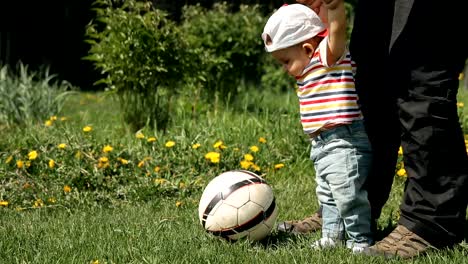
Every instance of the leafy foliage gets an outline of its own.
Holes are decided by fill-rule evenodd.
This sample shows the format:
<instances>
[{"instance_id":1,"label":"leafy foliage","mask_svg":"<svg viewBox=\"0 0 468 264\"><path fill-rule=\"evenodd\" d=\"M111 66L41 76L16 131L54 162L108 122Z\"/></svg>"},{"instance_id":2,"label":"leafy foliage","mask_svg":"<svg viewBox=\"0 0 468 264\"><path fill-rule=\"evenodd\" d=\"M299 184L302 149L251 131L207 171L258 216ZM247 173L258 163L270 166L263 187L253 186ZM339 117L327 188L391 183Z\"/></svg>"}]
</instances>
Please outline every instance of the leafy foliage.
<instances>
[{"instance_id":1,"label":"leafy foliage","mask_svg":"<svg viewBox=\"0 0 468 264\"><path fill-rule=\"evenodd\" d=\"M257 5L241 5L239 11L234 13L229 11L229 5L225 2L214 4L213 9L207 9L197 5L184 7L181 28L184 38L189 42L191 47L204 52L203 67L204 71L200 73L202 78L205 82L203 94L211 98L214 93L224 100L235 97L243 83L247 81L258 81L260 74L261 66L259 62L264 53L263 44L260 37L263 27L266 21Z\"/></svg>"},{"instance_id":2,"label":"leafy foliage","mask_svg":"<svg viewBox=\"0 0 468 264\"><path fill-rule=\"evenodd\" d=\"M172 96L181 88L184 81L190 82L186 77L195 66L199 64L192 54L192 50L182 36L179 29L172 21L168 20L165 12L152 8L151 2L141 2L134 0L125 1L120 5L115 4L112 0L99 0L95 2L96 7L97 19L87 27L87 36L91 45L90 54L86 59L93 61L95 65L106 77L99 81L106 85L117 94L123 111L124 120L132 126L134 130L140 129L147 124L153 127L164 129L169 119L170 103Z\"/></svg>"},{"instance_id":3,"label":"leafy foliage","mask_svg":"<svg viewBox=\"0 0 468 264\"><path fill-rule=\"evenodd\" d=\"M72 88L70 84L66 82L54 82L55 75L49 75L47 68L44 72L32 72L28 71L28 67L19 62L18 67L18 74L13 73L8 66L3 66L0 70L0 125L10 126L17 125L24 125L29 124L43 120L47 117L60 112L66 98Z\"/></svg>"}]
</instances>

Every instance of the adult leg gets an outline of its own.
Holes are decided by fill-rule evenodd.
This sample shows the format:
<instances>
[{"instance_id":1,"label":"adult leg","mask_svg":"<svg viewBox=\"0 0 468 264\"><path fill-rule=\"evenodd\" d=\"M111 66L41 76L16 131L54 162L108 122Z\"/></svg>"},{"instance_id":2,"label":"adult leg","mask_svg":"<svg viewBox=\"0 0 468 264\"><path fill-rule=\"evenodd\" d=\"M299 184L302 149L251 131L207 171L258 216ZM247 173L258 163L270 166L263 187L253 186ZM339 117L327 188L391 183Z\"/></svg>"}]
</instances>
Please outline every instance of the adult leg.
<instances>
[{"instance_id":1,"label":"adult leg","mask_svg":"<svg viewBox=\"0 0 468 264\"><path fill-rule=\"evenodd\" d=\"M462 240L464 235L464 227L468 197L468 160L463 137L457 114L456 97L458 86L457 77L462 68L448 65L433 65L418 68L412 71L413 84L407 97L401 99L400 110L401 121L404 131L402 138L402 142L404 154L404 163L408 174L408 178L401 207L401 215L399 223L420 236L434 246L439 247L449 246Z\"/></svg>"}]
</instances>

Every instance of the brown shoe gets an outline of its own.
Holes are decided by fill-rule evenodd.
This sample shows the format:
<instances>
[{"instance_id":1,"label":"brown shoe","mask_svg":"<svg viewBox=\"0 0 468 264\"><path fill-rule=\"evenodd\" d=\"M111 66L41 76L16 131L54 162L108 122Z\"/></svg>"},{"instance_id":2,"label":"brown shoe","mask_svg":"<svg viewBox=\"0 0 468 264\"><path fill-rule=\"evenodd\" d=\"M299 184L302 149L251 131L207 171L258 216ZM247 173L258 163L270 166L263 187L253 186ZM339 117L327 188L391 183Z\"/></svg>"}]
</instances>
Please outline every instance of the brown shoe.
<instances>
[{"instance_id":1,"label":"brown shoe","mask_svg":"<svg viewBox=\"0 0 468 264\"><path fill-rule=\"evenodd\" d=\"M406 259L410 258L426 253L429 249L434 248L425 240L402 225L398 225L389 235L382 240L378 242L374 245L370 247L363 253L367 255L376 256L383 256L387 258L396 257L400 257Z\"/></svg>"},{"instance_id":2,"label":"brown shoe","mask_svg":"<svg viewBox=\"0 0 468 264\"><path fill-rule=\"evenodd\" d=\"M277 231L282 232L294 234L307 234L315 232L321 229L322 227L322 219L320 214L316 212L311 216L305 218L305 219L301 220L297 220L280 222L277 226Z\"/></svg>"}]
</instances>

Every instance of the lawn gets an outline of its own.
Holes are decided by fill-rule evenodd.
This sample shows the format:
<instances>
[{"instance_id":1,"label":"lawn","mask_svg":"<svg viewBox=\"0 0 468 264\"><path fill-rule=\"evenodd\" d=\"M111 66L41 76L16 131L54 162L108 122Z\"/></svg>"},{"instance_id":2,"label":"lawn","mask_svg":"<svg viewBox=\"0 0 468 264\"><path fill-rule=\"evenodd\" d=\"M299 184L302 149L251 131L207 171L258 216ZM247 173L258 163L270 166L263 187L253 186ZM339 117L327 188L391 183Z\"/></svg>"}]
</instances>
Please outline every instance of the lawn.
<instances>
[{"instance_id":1,"label":"lawn","mask_svg":"<svg viewBox=\"0 0 468 264\"><path fill-rule=\"evenodd\" d=\"M286 236L273 232L265 241L254 243L247 241L227 242L210 235L201 228L198 217L198 201L208 181L223 171L242 168L240 163L248 153L256 157L248 168L263 176L273 188L279 209L278 219L300 218L313 212L318 206L314 192L313 167L308 158L309 146L297 119L296 99L293 93L267 95L257 92L242 96L232 105L203 105L198 112L183 111L186 102L180 101L170 127L164 132L145 129L133 134L120 120L119 107L112 98L101 93L80 93L69 99L63 112L37 125L3 130L0 149L0 213L0 263L407 263L401 260L389 260L352 255L345 249L318 252L310 250L310 244L319 237L319 233L302 237ZM393 227L398 219L398 207L404 184L404 177L396 176L391 196L379 222L380 236ZM451 250L435 251L426 256L415 259L411 263L467 263L468 246L465 242ZM204 157L209 152L221 153L220 162L214 162ZM468 92L460 90L459 101L468 106ZM468 108L459 104L460 110L468 116ZM30 155L34 150L37 155L33 160ZM284 164L281 169L274 168L278 164ZM18 166L20 159L24 165Z\"/></svg>"}]
</instances>

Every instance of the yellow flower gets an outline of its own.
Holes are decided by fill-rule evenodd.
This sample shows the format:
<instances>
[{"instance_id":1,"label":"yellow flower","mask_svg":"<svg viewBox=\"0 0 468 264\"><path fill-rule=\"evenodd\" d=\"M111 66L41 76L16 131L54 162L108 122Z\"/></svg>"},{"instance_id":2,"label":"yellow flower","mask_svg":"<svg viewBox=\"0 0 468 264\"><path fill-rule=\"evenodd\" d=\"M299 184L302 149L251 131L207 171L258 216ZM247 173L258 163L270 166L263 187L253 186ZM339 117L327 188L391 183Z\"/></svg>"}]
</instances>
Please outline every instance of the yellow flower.
<instances>
[{"instance_id":1,"label":"yellow flower","mask_svg":"<svg viewBox=\"0 0 468 264\"><path fill-rule=\"evenodd\" d=\"M62 117L61 116L60 121L66 121L67 119L67 117Z\"/></svg>"},{"instance_id":2,"label":"yellow flower","mask_svg":"<svg viewBox=\"0 0 468 264\"><path fill-rule=\"evenodd\" d=\"M220 161L220 153L216 152L209 152L205 155L205 159L209 160L212 163L219 163Z\"/></svg>"},{"instance_id":3,"label":"yellow flower","mask_svg":"<svg viewBox=\"0 0 468 264\"><path fill-rule=\"evenodd\" d=\"M464 79L464 73L462 73L464 72L460 73L458 78L460 81Z\"/></svg>"},{"instance_id":4,"label":"yellow flower","mask_svg":"<svg viewBox=\"0 0 468 264\"><path fill-rule=\"evenodd\" d=\"M197 149L202 145L198 143L192 145L192 149Z\"/></svg>"},{"instance_id":5,"label":"yellow flower","mask_svg":"<svg viewBox=\"0 0 468 264\"><path fill-rule=\"evenodd\" d=\"M464 107L464 103L462 102L458 102L457 105L457 107L462 108Z\"/></svg>"},{"instance_id":6,"label":"yellow flower","mask_svg":"<svg viewBox=\"0 0 468 264\"><path fill-rule=\"evenodd\" d=\"M25 164L26 168L29 168L31 166L31 162L30 161L26 161Z\"/></svg>"},{"instance_id":7,"label":"yellow flower","mask_svg":"<svg viewBox=\"0 0 468 264\"><path fill-rule=\"evenodd\" d=\"M8 201L0 200L0 206L6 207L10 204L9 203Z\"/></svg>"},{"instance_id":8,"label":"yellow flower","mask_svg":"<svg viewBox=\"0 0 468 264\"><path fill-rule=\"evenodd\" d=\"M175 144L175 142L173 141L167 141L165 145L167 148L170 148L174 146Z\"/></svg>"},{"instance_id":9,"label":"yellow flower","mask_svg":"<svg viewBox=\"0 0 468 264\"><path fill-rule=\"evenodd\" d=\"M179 188L182 189L183 189L187 186L186 185L184 182L180 182L179 184Z\"/></svg>"},{"instance_id":10,"label":"yellow flower","mask_svg":"<svg viewBox=\"0 0 468 264\"><path fill-rule=\"evenodd\" d=\"M250 149L250 151L254 152L258 152L259 150L259 148L258 147L254 145L255 146L251 146Z\"/></svg>"},{"instance_id":11,"label":"yellow flower","mask_svg":"<svg viewBox=\"0 0 468 264\"><path fill-rule=\"evenodd\" d=\"M165 183L166 181L167 183L167 180L162 178L158 178L154 180L154 183L161 185Z\"/></svg>"},{"instance_id":12,"label":"yellow flower","mask_svg":"<svg viewBox=\"0 0 468 264\"><path fill-rule=\"evenodd\" d=\"M75 156L76 159L81 159L82 155L83 154L79 151L77 151L74 156Z\"/></svg>"},{"instance_id":13,"label":"yellow flower","mask_svg":"<svg viewBox=\"0 0 468 264\"><path fill-rule=\"evenodd\" d=\"M104 146L102 151L105 153L111 152L113 149L113 147L109 145L105 145L107 146Z\"/></svg>"},{"instance_id":14,"label":"yellow flower","mask_svg":"<svg viewBox=\"0 0 468 264\"><path fill-rule=\"evenodd\" d=\"M122 163L120 164L126 165L130 162L129 161L125 159L121 158L118 158L118 160Z\"/></svg>"},{"instance_id":15,"label":"yellow flower","mask_svg":"<svg viewBox=\"0 0 468 264\"><path fill-rule=\"evenodd\" d=\"M96 260L92 261L92 264L99 264L100 263L99 260Z\"/></svg>"},{"instance_id":16,"label":"yellow flower","mask_svg":"<svg viewBox=\"0 0 468 264\"><path fill-rule=\"evenodd\" d=\"M146 140L149 142L155 142L156 140L156 138L155 137L151 137Z\"/></svg>"},{"instance_id":17,"label":"yellow flower","mask_svg":"<svg viewBox=\"0 0 468 264\"><path fill-rule=\"evenodd\" d=\"M260 142L258 143L266 143L267 142L265 138L264 137L260 137L258 141Z\"/></svg>"},{"instance_id":18,"label":"yellow flower","mask_svg":"<svg viewBox=\"0 0 468 264\"><path fill-rule=\"evenodd\" d=\"M5 160L5 164L8 164L12 161L13 157L14 156L10 156L6 158L8 159Z\"/></svg>"},{"instance_id":19,"label":"yellow flower","mask_svg":"<svg viewBox=\"0 0 468 264\"><path fill-rule=\"evenodd\" d=\"M40 199L38 199L34 202L34 206L32 206L36 208L44 206L44 204L42 200L43 199L38 198Z\"/></svg>"},{"instance_id":20,"label":"yellow flower","mask_svg":"<svg viewBox=\"0 0 468 264\"><path fill-rule=\"evenodd\" d=\"M49 197L47 201L50 203L56 203L56 199L54 197L50 197L50 199Z\"/></svg>"},{"instance_id":21,"label":"yellow flower","mask_svg":"<svg viewBox=\"0 0 468 264\"><path fill-rule=\"evenodd\" d=\"M28 159L31 160L35 160L38 156L38 155L37 151L32 151L28 153Z\"/></svg>"},{"instance_id":22,"label":"yellow flower","mask_svg":"<svg viewBox=\"0 0 468 264\"><path fill-rule=\"evenodd\" d=\"M66 184L63 188L63 190L66 194L67 193L71 192L71 187L67 185Z\"/></svg>"},{"instance_id":23,"label":"yellow flower","mask_svg":"<svg viewBox=\"0 0 468 264\"><path fill-rule=\"evenodd\" d=\"M90 126L86 126L83 128L83 132L87 132L85 133L90 132L92 131L92 127Z\"/></svg>"},{"instance_id":24,"label":"yellow flower","mask_svg":"<svg viewBox=\"0 0 468 264\"><path fill-rule=\"evenodd\" d=\"M52 126L53 125L53 121L49 120L45 121L44 125L48 127Z\"/></svg>"},{"instance_id":25,"label":"yellow flower","mask_svg":"<svg viewBox=\"0 0 468 264\"><path fill-rule=\"evenodd\" d=\"M157 173L160 171L160 168L161 167L157 166L154 168L154 172Z\"/></svg>"},{"instance_id":26,"label":"yellow flower","mask_svg":"<svg viewBox=\"0 0 468 264\"><path fill-rule=\"evenodd\" d=\"M137 132L135 136L137 137L135 138L141 139L145 138L144 134L141 132Z\"/></svg>"},{"instance_id":27,"label":"yellow flower","mask_svg":"<svg viewBox=\"0 0 468 264\"><path fill-rule=\"evenodd\" d=\"M273 167L276 169L280 169L284 167L285 165L282 163L278 163L280 164L277 164Z\"/></svg>"},{"instance_id":28,"label":"yellow flower","mask_svg":"<svg viewBox=\"0 0 468 264\"><path fill-rule=\"evenodd\" d=\"M57 120L57 116L52 116L48 119L52 121L56 121Z\"/></svg>"},{"instance_id":29,"label":"yellow flower","mask_svg":"<svg viewBox=\"0 0 468 264\"><path fill-rule=\"evenodd\" d=\"M55 167L55 161L52 159L50 159L48 163L49 168L51 168L51 169Z\"/></svg>"},{"instance_id":30,"label":"yellow flower","mask_svg":"<svg viewBox=\"0 0 468 264\"><path fill-rule=\"evenodd\" d=\"M244 157L245 160L249 161L253 161L254 159L253 155L249 154L245 154Z\"/></svg>"},{"instance_id":31,"label":"yellow flower","mask_svg":"<svg viewBox=\"0 0 468 264\"><path fill-rule=\"evenodd\" d=\"M228 148L224 145L223 141L220 140L216 142L213 146L213 148L218 149L223 149Z\"/></svg>"},{"instance_id":32,"label":"yellow flower","mask_svg":"<svg viewBox=\"0 0 468 264\"><path fill-rule=\"evenodd\" d=\"M19 168L20 169L24 167L24 162L22 160L18 160L16 163L18 169Z\"/></svg>"},{"instance_id":33,"label":"yellow flower","mask_svg":"<svg viewBox=\"0 0 468 264\"><path fill-rule=\"evenodd\" d=\"M177 201L175 205L177 206L175 207L179 207L182 206L182 202L181 201Z\"/></svg>"},{"instance_id":34,"label":"yellow flower","mask_svg":"<svg viewBox=\"0 0 468 264\"><path fill-rule=\"evenodd\" d=\"M61 149L65 149L66 148L66 144L64 143L62 143L58 145L58 148Z\"/></svg>"},{"instance_id":35,"label":"yellow flower","mask_svg":"<svg viewBox=\"0 0 468 264\"><path fill-rule=\"evenodd\" d=\"M401 146L400 146L398 151L398 155L403 155L403 150Z\"/></svg>"},{"instance_id":36,"label":"yellow flower","mask_svg":"<svg viewBox=\"0 0 468 264\"><path fill-rule=\"evenodd\" d=\"M406 170L403 168L402 168L398 170L397 173L398 176L403 177L407 176Z\"/></svg>"},{"instance_id":37,"label":"yellow flower","mask_svg":"<svg viewBox=\"0 0 468 264\"><path fill-rule=\"evenodd\" d=\"M233 148L233 151L237 151L241 150L237 147Z\"/></svg>"},{"instance_id":38,"label":"yellow flower","mask_svg":"<svg viewBox=\"0 0 468 264\"><path fill-rule=\"evenodd\" d=\"M100 157L99 160L99 162L106 163L110 160L106 157Z\"/></svg>"},{"instance_id":39,"label":"yellow flower","mask_svg":"<svg viewBox=\"0 0 468 264\"><path fill-rule=\"evenodd\" d=\"M259 166L255 164L252 164L251 167L254 171L260 171L261 170Z\"/></svg>"},{"instance_id":40,"label":"yellow flower","mask_svg":"<svg viewBox=\"0 0 468 264\"><path fill-rule=\"evenodd\" d=\"M239 162L241 163L240 164L242 169L246 169L246 170L250 168L250 167L253 163L251 161L243 160Z\"/></svg>"},{"instance_id":41,"label":"yellow flower","mask_svg":"<svg viewBox=\"0 0 468 264\"><path fill-rule=\"evenodd\" d=\"M142 168L145 164L145 160L143 160L139 162L137 166L140 168Z\"/></svg>"}]
</instances>

